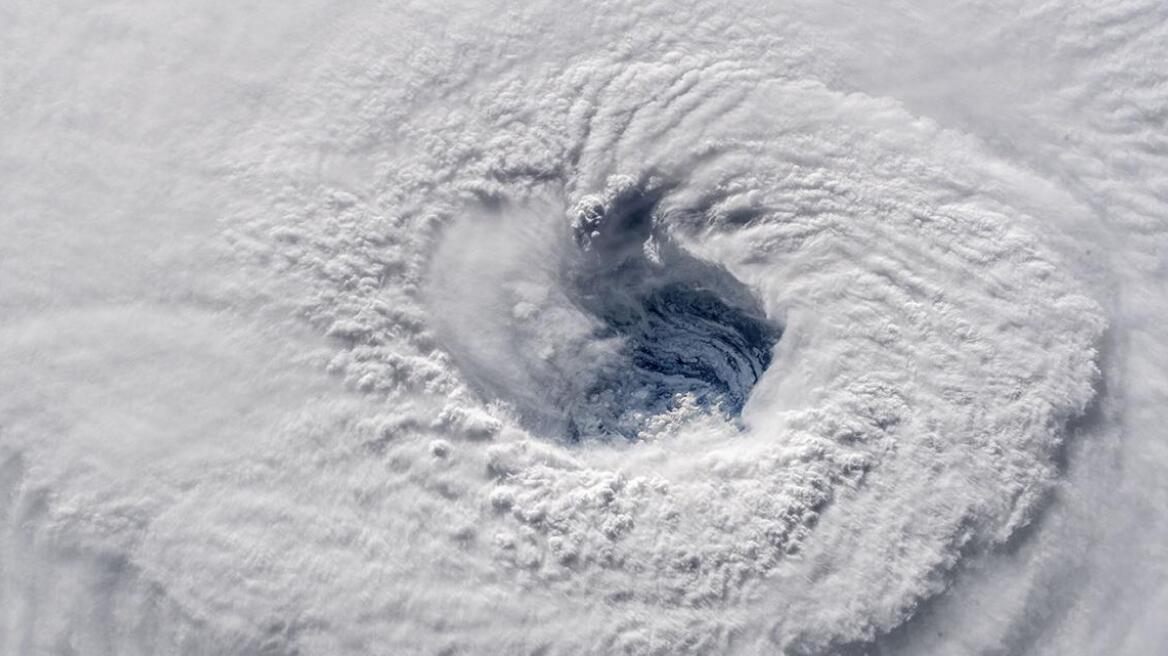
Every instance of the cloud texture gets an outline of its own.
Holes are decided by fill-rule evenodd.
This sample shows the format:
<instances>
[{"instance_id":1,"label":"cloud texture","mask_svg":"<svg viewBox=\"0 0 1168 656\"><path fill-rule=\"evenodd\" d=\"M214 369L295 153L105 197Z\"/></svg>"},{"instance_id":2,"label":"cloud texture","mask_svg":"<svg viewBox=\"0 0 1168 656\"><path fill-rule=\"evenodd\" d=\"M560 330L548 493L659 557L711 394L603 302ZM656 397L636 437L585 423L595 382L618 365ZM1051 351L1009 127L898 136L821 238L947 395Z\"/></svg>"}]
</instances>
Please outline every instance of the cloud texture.
<instances>
[{"instance_id":1,"label":"cloud texture","mask_svg":"<svg viewBox=\"0 0 1168 656\"><path fill-rule=\"evenodd\" d=\"M402 3L221 5L208 3L115 3L96 10L55 3L11 7L0 31L0 107L10 119L0 131L0 311L0 651L7 653L545 654L1146 653L1162 647L1165 597L1165 346L1166 79L1168 12L1156 3L978 3L943 10L907 4L603 3L591 6Z\"/></svg>"}]
</instances>

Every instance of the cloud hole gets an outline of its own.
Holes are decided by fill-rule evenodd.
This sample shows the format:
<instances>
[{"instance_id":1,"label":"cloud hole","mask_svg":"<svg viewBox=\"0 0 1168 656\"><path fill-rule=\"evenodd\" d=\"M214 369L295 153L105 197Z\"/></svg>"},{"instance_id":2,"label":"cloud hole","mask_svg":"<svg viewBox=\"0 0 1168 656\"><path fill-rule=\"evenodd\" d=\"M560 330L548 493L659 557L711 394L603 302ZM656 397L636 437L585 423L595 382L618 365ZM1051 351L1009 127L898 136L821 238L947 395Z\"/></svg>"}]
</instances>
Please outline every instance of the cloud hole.
<instances>
[{"instance_id":1,"label":"cloud hole","mask_svg":"<svg viewBox=\"0 0 1168 656\"><path fill-rule=\"evenodd\" d=\"M666 413L681 420L691 412L720 415L734 422L769 363L780 333L750 289L724 268L697 258L670 238L660 211L662 194L631 185L618 186L604 196L584 198L572 211L568 230L554 207L492 207L468 216L450 227L433 261L426 294L437 335L469 384L485 400L503 402L534 433L573 442L613 438L637 439L651 423L658 426Z\"/></svg>"},{"instance_id":2,"label":"cloud hole","mask_svg":"<svg viewBox=\"0 0 1168 656\"><path fill-rule=\"evenodd\" d=\"M723 268L698 259L673 242L662 227L658 213L662 195L633 186L612 192L607 199L588 199L577 208L574 236L583 253L570 271L567 286L575 303L600 322L594 338L619 343L615 358L597 369L578 404L570 406L569 437L611 434L635 437L651 417L675 410L683 403L734 418L740 414L752 388L771 362L773 348L782 331L766 319L763 308L751 290Z\"/></svg>"}]
</instances>

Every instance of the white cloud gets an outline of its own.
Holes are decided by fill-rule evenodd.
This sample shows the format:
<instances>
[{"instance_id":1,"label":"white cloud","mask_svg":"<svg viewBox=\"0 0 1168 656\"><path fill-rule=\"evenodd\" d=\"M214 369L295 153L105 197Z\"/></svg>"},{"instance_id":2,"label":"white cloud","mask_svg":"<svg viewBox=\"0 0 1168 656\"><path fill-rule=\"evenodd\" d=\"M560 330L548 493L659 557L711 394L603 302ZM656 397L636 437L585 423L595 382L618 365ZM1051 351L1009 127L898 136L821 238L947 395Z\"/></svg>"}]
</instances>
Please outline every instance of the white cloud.
<instances>
[{"instance_id":1,"label":"white cloud","mask_svg":"<svg viewBox=\"0 0 1168 656\"><path fill-rule=\"evenodd\" d=\"M5 111L0 262L0 372L0 652L101 653L525 653L827 653L854 643L893 653L1140 652L1163 640L1146 606L1163 607L1163 461L1155 433L1163 406L1163 133L1163 11L1134 2L1123 11L1048 3L1010 12L989 2L961 9L797 6L726 9L661 3L593 10L534 5L510 12L482 6L114 8L84 15L49 6L16 10L0 35ZM757 305L783 333L739 420L725 420L694 395L655 405L617 386L592 399L635 365L605 322L648 288L677 282L704 286L731 310ZM594 439L589 425L641 429L639 441Z\"/></svg>"}]
</instances>

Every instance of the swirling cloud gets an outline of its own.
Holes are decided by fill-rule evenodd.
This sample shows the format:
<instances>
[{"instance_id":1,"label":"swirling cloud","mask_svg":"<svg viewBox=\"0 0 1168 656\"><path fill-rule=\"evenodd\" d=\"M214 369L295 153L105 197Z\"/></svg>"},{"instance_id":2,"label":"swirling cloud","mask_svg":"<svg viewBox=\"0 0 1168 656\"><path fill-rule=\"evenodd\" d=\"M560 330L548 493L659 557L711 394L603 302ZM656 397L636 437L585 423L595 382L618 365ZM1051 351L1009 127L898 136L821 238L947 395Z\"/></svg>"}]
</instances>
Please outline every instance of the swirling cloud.
<instances>
[{"instance_id":1,"label":"swirling cloud","mask_svg":"<svg viewBox=\"0 0 1168 656\"><path fill-rule=\"evenodd\" d=\"M16 236L0 271L25 274L0 305L18 309L3 326L0 479L4 533L5 650L20 653L70 648L82 653L832 653L881 649L988 650L1031 645L1005 622L983 621L982 635L947 644L930 629L957 623L976 596L1011 587L971 567L985 562L1056 578L1064 571L1019 546L1084 532L1054 491L1084 483L1079 444L1122 425L1118 386L1135 370L1110 336L1119 331L1160 359L1164 351L1148 333L1161 301L1139 320L1131 299L1118 308L1100 291L1122 279L1128 294L1154 296L1163 169L1151 118L1162 90L1136 54L1161 52L1156 8L1093 20L1088 9L1050 5L974 39L956 17L858 7L848 16L825 6L726 9L703 4L610 4L604 8L364 6L341 12L174 8L152 17L129 8L73 19L61 42L95 52L89 60L35 43L50 10L23 9L6 35L16 52L41 53L62 83L17 88L10 187L1 197ZM994 84L972 64L955 67L971 88L968 107L953 100L957 83L932 80L944 37L999 73L1010 68L991 52L1027 27L1055 14L1070 27L1057 60ZM1140 266L1120 275L1083 252L1088 228L1117 250L1132 230L1147 237ZM140 49L166 39L177 35L172 73L157 73ZM156 102L130 122L117 96ZM1134 106L1105 88L1123 72ZM1100 205L1114 228L1089 227ZM1133 141L1140 147L1107 156L1107 145ZM50 99L70 100L70 112L45 109Z\"/></svg>"}]
</instances>

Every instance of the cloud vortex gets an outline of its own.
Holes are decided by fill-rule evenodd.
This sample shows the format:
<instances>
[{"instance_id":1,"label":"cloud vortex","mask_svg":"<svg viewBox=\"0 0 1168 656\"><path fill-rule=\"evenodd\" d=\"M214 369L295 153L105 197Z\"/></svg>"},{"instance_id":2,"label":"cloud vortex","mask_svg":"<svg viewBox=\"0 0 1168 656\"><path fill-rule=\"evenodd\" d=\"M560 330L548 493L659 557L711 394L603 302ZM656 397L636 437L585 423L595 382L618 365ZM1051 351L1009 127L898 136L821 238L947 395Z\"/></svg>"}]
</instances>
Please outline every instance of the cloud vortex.
<instances>
[{"instance_id":1,"label":"cloud vortex","mask_svg":"<svg viewBox=\"0 0 1168 656\"><path fill-rule=\"evenodd\" d=\"M1148 98L1088 83L1156 58L1159 28L1122 32L1147 12L1095 23L1086 8L1047 2L1070 36L1045 40L1070 64L1013 66L1041 49L996 50L1047 23L1041 12L972 36L967 27L1006 11L962 9L962 18L870 7L719 8L707 3L602 3L607 9L362 4L345 12L321 3L239 10L213 1L205 7L111 8L82 16L62 9L15 8L1 44L38 70L12 72L0 197L11 245L0 245L0 278L21 281L0 292L0 637L1 653L554 654L869 653L907 643L979 590L972 564L1027 557L1050 566L1043 535L1078 520L1052 511L1083 476L1079 450L1144 446L1076 445L1082 435L1106 434L1129 392L1117 372L1133 366L1121 334L1160 358L1132 299L1159 299L1155 290L1109 299L1109 285L1145 290L1081 248L1120 250L1128 231L1145 236L1131 262L1159 271L1155 141L1106 122L1155 114L1155 70L1131 80ZM1034 638L999 617L993 644L950 653L1006 652ZM983 63L936 72L955 43ZM52 25L58 48L37 37Z\"/></svg>"}]
</instances>

